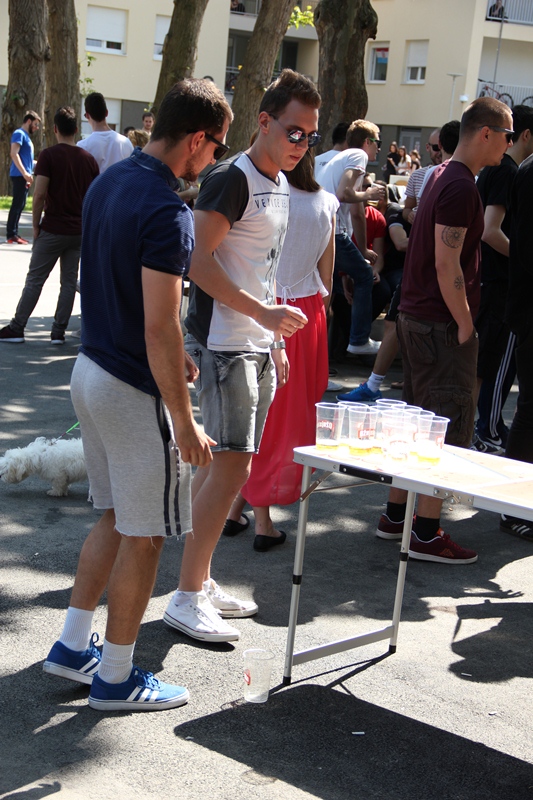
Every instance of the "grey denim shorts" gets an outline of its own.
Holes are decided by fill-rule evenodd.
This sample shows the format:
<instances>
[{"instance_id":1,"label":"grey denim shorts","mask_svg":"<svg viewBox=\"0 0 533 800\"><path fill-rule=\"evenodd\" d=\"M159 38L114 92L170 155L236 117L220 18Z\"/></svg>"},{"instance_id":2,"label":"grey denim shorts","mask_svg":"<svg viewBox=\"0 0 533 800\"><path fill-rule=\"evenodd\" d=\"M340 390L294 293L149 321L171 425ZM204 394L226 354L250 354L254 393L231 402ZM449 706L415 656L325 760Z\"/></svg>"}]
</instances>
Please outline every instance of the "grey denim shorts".
<instances>
[{"instance_id":1,"label":"grey denim shorts","mask_svg":"<svg viewBox=\"0 0 533 800\"><path fill-rule=\"evenodd\" d=\"M211 351L203 347L191 334L186 334L185 349L193 359L200 372L195 387L206 433L218 443L212 447L213 452L232 451L253 453L258 451L268 410L274 397L276 382L275 368L269 353Z\"/></svg>"}]
</instances>

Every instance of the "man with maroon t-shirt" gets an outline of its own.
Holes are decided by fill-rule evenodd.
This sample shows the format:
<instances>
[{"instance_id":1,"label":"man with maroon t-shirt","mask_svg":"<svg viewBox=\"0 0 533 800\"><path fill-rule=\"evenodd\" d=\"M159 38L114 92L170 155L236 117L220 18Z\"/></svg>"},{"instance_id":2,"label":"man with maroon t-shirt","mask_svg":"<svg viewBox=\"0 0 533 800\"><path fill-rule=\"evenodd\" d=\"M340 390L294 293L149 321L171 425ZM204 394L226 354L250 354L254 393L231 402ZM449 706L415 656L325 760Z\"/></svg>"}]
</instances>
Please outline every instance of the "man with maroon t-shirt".
<instances>
[{"instance_id":1,"label":"man with maroon t-shirt","mask_svg":"<svg viewBox=\"0 0 533 800\"><path fill-rule=\"evenodd\" d=\"M473 321L478 311L480 292L480 242L484 226L483 209L474 179L483 166L497 166L510 145L513 132L511 111L506 105L492 98L476 99L466 110L461 121L459 143L451 160L435 168L427 184L411 234L405 263L398 323L398 333L404 359L404 400L450 419L445 442L461 447L469 448L474 425L476 374L478 343ZM471 563L477 560L477 554L456 544L440 528L441 499L420 495L408 554L413 559L443 563ZM392 488L385 513L380 519L376 533L381 539L401 539L408 492Z\"/></svg>"},{"instance_id":2,"label":"man with maroon t-shirt","mask_svg":"<svg viewBox=\"0 0 533 800\"><path fill-rule=\"evenodd\" d=\"M81 244L82 201L89 186L100 171L92 155L75 146L77 123L75 112L71 107L61 107L56 113L54 119L54 130L58 144L43 150L39 156L35 171L36 176L32 215L34 240L31 259L25 285L14 316L10 323L0 330L0 342L24 343L24 329L39 299L42 288L59 258L61 269L61 287L51 332L51 343L57 345L64 344L66 330L72 311L75 295Z\"/></svg>"}]
</instances>

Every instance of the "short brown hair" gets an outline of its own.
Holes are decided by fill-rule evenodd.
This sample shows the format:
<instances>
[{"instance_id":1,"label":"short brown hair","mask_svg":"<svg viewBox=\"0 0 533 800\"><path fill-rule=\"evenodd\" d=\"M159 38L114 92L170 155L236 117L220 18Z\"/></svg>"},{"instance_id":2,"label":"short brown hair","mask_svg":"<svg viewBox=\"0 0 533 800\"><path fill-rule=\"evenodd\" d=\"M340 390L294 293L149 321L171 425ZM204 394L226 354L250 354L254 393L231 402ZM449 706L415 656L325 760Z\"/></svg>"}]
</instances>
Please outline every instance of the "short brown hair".
<instances>
[{"instance_id":1,"label":"short brown hair","mask_svg":"<svg viewBox=\"0 0 533 800\"><path fill-rule=\"evenodd\" d=\"M158 110L154 127L152 132L151 141L166 140L170 148L191 132L205 131L215 135L222 131L226 121L232 122L233 114L224 95L212 81L203 79L186 78L176 83L164 97Z\"/></svg>"},{"instance_id":2,"label":"short brown hair","mask_svg":"<svg viewBox=\"0 0 533 800\"><path fill-rule=\"evenodd\" d=\"M54 124L57 128L59 133L63 136L73 136L77 130L77 119L75 111L71 106L61 106L56 112L54 116Z\"/></svg>"},{"instance_id":3,"label":"short brown hair","mask_svg":"<svg viewBox=\"0 0 533 800\"><path fill-rule=\"evenodd\" d=\"M359 119L352 122L347 132L346 139L349 148L361 148L367 138L378 138L379 129L375 124L367 120Z\"/></svg>"},{"instance_id":4,"label":"short brown hair","mask_svg":"<svg viewBox=\"0 0 533 800\"><path fill-rule=\"evenodd\" d=\"M281 114L289 103L294 100L312 108L320 109L321 97L313 81L301 74L290 69L284 69L276 80L269 85L264 94L260 104L259 113L265 112L271 115Z\"/></svg>"},{"instance_id":5,"label":"short brown hair","mask_svg":"<svg viewBox=\"0 0 533 800\"><path fill-rule=\"evenodd\" d=\"M486 126L506 127L506 117L511 114L510 108L502 102L494 98L488 97L482 97L476 99L470 104L462 115L460 127L460 139L472 136L476 130Z\"/></svg>"}]
</instances>

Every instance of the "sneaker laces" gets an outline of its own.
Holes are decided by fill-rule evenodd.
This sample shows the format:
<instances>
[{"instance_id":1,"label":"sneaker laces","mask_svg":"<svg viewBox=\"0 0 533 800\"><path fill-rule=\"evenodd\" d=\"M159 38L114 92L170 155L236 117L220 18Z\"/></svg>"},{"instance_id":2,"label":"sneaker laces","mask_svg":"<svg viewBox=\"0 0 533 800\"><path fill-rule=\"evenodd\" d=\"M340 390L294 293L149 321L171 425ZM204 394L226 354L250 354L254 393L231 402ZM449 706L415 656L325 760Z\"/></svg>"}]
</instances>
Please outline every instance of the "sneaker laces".
<instances>
[{"instance_id":1,"label":"sneaker laces","mask_svg":"<svg viewBox=\"0 0 533 800\"><path fill-rule=\"evenodd\" d=\"M455 553L459 555L466 552L464 548L460 545L455 542L451 539L450 535L444 533L443 529L439 528L437 535L440 536L443 542L443 545L447 547Z\"/></svg>"},{"instance_id":2,"label":"sneaker laces","mask_svg":"<svg viewBox=\"0 0 533 800\"><path fill-rule=\"evenodd\" d=\"M133 677L139 689L143 687L153 689L160 689L160 681L154 674L137 667L133 667Z\"/></svg>"},{"instance_id":3,"label":"sneaker laces","mask_svg":"<svg viewBox=\"0 0 533 800\"><path fill-rule=\"evenodd\" d=\"M91 637L87 650L93 657L101 658L101 653L100 649L98 649L96 645L99 640L99 636L98 633L94 632Z\"/></svg>"},{"instance_id":4,"label":"sneaker laces","mask_svg":"<svg viewBox=\"0 0 533 800\"><path fill-rule=\"evenodd\" d=\"M222 601L233 602L240 605L239 599L231 595L223 590L217 582L212 579L212 582L207 591L210 594Z\"/></svg>"}]
</instances>

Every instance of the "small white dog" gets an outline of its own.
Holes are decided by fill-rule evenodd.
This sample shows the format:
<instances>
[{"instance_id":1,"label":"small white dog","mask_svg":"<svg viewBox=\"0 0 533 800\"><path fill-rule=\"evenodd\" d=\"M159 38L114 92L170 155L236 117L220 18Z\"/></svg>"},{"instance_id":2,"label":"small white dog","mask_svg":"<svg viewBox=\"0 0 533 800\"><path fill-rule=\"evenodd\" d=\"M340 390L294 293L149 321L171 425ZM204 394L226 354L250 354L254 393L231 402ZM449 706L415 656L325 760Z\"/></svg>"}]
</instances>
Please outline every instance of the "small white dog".
<instances>
[{"instance_id":1,"label":"small white dog","mask_svg":"<svg viewBox=\"0 0 533 800\"><path fill-rule=\"evenodd\" d=\"M47 439L43 437L39 437L25 448L14 448L6 451L3 457L0 457L0 478L7 483L18 483L35 474L44 480L51 481L52 487L47 493L51 496L67 496L69 484L85 480L87 475L81 439Z\"/></svg>"}]
</instances>

